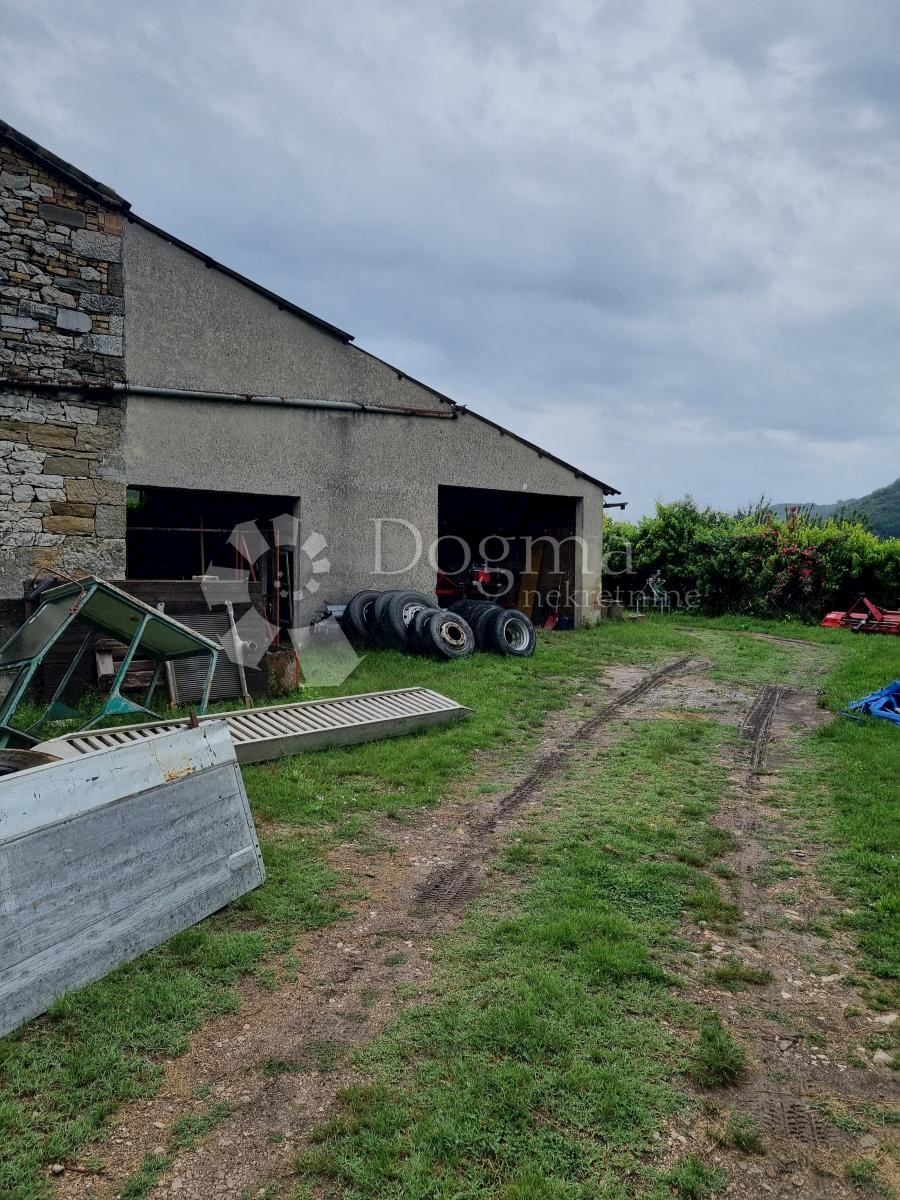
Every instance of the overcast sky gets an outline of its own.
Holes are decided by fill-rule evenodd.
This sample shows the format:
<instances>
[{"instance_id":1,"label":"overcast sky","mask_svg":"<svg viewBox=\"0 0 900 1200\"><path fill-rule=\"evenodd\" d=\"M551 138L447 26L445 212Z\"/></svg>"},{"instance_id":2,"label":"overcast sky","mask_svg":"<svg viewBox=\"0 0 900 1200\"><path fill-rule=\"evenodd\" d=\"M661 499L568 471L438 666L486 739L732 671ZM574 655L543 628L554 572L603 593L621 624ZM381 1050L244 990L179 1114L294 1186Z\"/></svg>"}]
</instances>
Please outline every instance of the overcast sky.
<instances>
[{"instance_id":1,"label":"overcast sky","mask_svg":"<svg viewBox=\"0 0 900 1200\"><path fill-rule=\"evenodd\" d=\"M758 497L826 501L862 494L900 475L900 5L896 0L327 0L160 0L114 5L83 0L0 0L0 115L124 195L138 213L355 335L359 344L622 489L633 515L690 491L701 502L731 508Z\"/></svg>"}]
</instances>

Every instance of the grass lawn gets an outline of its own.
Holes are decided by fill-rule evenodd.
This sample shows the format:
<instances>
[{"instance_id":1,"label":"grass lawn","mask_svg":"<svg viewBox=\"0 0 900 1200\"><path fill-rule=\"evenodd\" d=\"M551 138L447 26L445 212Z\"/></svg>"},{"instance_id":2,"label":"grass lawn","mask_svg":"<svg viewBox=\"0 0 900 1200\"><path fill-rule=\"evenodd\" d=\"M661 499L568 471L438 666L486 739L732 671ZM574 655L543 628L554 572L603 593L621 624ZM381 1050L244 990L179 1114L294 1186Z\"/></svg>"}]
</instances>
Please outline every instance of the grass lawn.
<instances>
[{"instance_id":1,"label":"grass lawn","mask_svg":"<svg viewBox=\"0 0 900 1200\"><path fill-rule=\"evenodd\" d=\"M527 885L518 902L505 916L488 900L444 943L434 1002L409 1009L361 1059L373 1082L344 1094L345 1115L321 1129L299 1168L308 1180L335 1179L354 1197L440 1198L499 1195L520 1200L542 1197L625 1197L625 1180L644 1176L640 1155L653 1149L660 1121L686 1103L676 1078L686 1071L721 1082L723 1072L742 1069L741 1051L719 1025L705 1021L680 999L674 976L661 965L660 946L671 946L684 905L699 904L713 921L723 900L707 876L689 862L706 861L704 818L715 811L725 769L714 761L726 732L708 721L659 721L639 726L601 757L585 756L557 790L552 808L509 847L498 866ZM706 1032L693 1049L681 1031L702 1026Z\"/></svg>"},{"instance_id":2,"label":"grass lawn","mask_svg":"<svg viewBox=\"0 0 900 1200\"><path fill-rule=\"evenodd\" d=\"M499 915L479 905L443 950L439 965L445 999L403 1015L369 1052L373 1088L347 1098L347 1118L326 1132L302 1167L309 1176L334 1175L358 1195L463 1196L483 1194L485 1174L501 1162L509 1198L622 1195L661 1119L683 1103L679 1073L740 1070L740 1052L720 1029L682 1003L667 958L672 933L685 906L712 922L730 919L727 901L702 867L719 849L707 823L723 781L715 754L727 731L711 722L660 722L622 740L562 785L558 809L507 850L501 867L520 881L515 911ZM656 620L605 625L601 630L542 636L534 659L521 661L482 656L447 665L385 651L371 652L341 692L419 685L440 689L475 711L468 722L411 737L244 768L269 875L265 887L91 987L60 1000L51 1013L0 1043L0 1194L27 1197L46 1194L41 1167L73 1153L98 1134L121 1101L154 1092L165 1056L178 1053L201 1022L237 1004L236 981L248 971L277 986L277 963L303 930L334 921L353 898L324 862L329 842L354 838L365 844L372 820L435 802L469 776L500 770L534 742L541 724L614 663L656 663L689 651L714 660L713 673L741 681L779 680L791 648L725 633L724 622L690 622L690 630ZM896 800L900 737L894 728L839 721L810 740L795 782L796 802L834 849L827 861L829 880L853 907L867 961L881 976L896 976L898 906ZM832 709L900 674L900 654L887 639L811 630L808 636L830 648L823 700ZM687 1159L678 1169L694 1193L710 1195L720 1182ZM542 1114L535 1146L527 1147L526 1111ZM804 637L808 630L791 624L770 631ZM670 1189L677 1185L650 1178L647 1186Z\"/></svg>"}]
</instances>

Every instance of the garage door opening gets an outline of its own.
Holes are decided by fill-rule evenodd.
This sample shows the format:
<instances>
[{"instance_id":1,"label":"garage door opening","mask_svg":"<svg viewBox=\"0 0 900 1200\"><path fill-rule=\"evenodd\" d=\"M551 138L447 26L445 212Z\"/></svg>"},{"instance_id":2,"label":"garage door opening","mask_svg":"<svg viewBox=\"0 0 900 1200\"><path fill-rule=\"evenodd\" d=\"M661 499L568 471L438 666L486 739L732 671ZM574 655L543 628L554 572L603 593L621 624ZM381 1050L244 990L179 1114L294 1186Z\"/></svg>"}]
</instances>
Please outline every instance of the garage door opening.
<instances>
[{"instance_id":1,"label":"garage door opening","mask_svg":"<svg viewBox=\"0 0 900 1200\"><path fill-rule=\"evenodd\" d=\"M294 554L292 545L285 545L284 530L277 518L297 516L297 499L292 497L129 486L127 504L126 574L129 580L190 580L210 574L227 578L229 572L244 572L262 599L267 619L277 628L288 628L292 621Z\"/></svg>"},{"instance_id":2,"label":"garage door opening","mask_svg":"<svg viewBox=\"0 0 900 1200\"><path fill-rule=\"evenodd\" d=\"M438 596L445 606L461 596L489 596L504 606L520 608L539 624L550 623L566 629L574 624L577 562L576 533L580 500L572 497L500 490L439 486Z\"/></svg>"}]
</instances>

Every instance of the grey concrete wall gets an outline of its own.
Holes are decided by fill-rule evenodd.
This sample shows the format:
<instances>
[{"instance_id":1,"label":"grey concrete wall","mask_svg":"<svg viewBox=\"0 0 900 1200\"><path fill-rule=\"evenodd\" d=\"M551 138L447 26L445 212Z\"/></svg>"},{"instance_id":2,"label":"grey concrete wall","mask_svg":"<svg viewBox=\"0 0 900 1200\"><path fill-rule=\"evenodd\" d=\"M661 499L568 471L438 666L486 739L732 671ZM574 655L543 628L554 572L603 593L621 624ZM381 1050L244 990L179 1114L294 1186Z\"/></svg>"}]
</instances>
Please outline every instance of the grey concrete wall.
<instances>
[{"instance_id":1,"label":"grey concrete wall","mask_svg":"<svg viewBox=\"0 0 900 1200\"><path fill-rule=\"evenodd\" d=\"M599 581L603 497L600 489L468 414L453 420L349 413L133 396L128 398L125 443L128 484L299 496L302 537L318 531L328 539L331 572L318 578L322 586L303 606L307 615L324 601L343 603L353 591L363 587L434 587L435 573L426 553L438 535L438 488L440 484L566 495L580 500L578 533L590 544L590 562L579 565L579 586L591 591ZM382 566L400 574L378 576L374 557L376 518L391 518L384 526ZM422 538L422 553L414 564L415 538L396 518L416 526Z\"/></svg>"},{"instance_id":2,"label":"grey concrete wall","mask_svg":"<svg viewBox=\"0 0 900 1200\"><path fill-rule=\"evenodd\" d=\"M126 350L126 366L128 382L194 390L229 391L361 402L406 407L447 408L434 394L363 351L332 336L218 270L206 267L200 259L133 221L126 228L128 335Z\"/></svg>"}]
</instances>

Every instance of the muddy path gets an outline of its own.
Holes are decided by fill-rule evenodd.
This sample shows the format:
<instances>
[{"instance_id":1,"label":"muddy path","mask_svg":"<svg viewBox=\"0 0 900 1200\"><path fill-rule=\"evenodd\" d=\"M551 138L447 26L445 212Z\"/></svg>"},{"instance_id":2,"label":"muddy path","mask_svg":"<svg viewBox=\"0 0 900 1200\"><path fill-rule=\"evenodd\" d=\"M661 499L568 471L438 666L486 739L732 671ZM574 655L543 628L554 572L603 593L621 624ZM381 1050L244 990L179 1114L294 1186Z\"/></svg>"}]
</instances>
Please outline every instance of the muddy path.
<instances>
[{"instance_id":1,"label":"muddy path","mask_svg":"<svg viewBox=\"0 0 900 1200\"><path fill-rule=\"evenodd\" d=\"M715 1011L749 1055L749 1071L739 1087L711 1091L702 1096L708 1115L670 1130L669 1153L672 1158L690 1147L728 1172L728 1197L772 1197L778 1200L844 1200L885 1194L849 1176L848 1166L863 1159L876 1165L882 1178L897 1186L897 1129L884 1114L897 1109L900 1094L887 1052L871 1048L871 1042L896 1029L898 1014L868 1010L854 981L860 978L854 936L840 928L841 908L822 885L817 868L827 847L806 832L782 802L781 776L794 760L797 743L828 720L811 693L768 684L760 688L741 726L743 745L730 766L731 784L716 822L734 838L734 850L724 857L741 920L732 934L687 925L683 933L694 945L689 998ZM765 1134L765 1153L745 1153L723 1144L731 1114L751 1117ZM770 974L768 980L731 991L713 976L716 969L733 962Z\"/></svg>"},{"instance_id":2,"label":"muddy path","mask_svg":"<svg viewBox=\"0 0 900 1200\"><path fill-rule=\"evenodd\" d=\"M241 1013L212 1021L195 1036L186 1055L168 1062L163 1086L154 1098L123 1107L103 1144L92 1147L54 1179L61 1200L115 1197L148 1153L171 1156L153 1197L228 1198L289 1195L295 1183L292 1163L313 1129L334 1114L336 1094L354 1078L350 1061L407 1003L428 996L433 939L459 922L465 902L492 883L492 865L500 844L543 806L578 755L594 755L617 736L618 720L705 719L725 723L736 731L718 823L735 839L722 889L732 891L742 917L731 935L686 922L683 935L693 948L686 967L685 999L715 1010L749 1054L750 1070L741 1087L698 1096L698 1115L671 1125L657 1167L689 1151L726 1167L731 1197L833 1198L866 1195L845 1180L844 1163L862 1154L887 1162L888 1138L871 1112L896 1100L888 1068L864 1047L872 1033L889 1028L890 1014L867 1013L846 977L855 969L852 938L836 929L817 935L816 927L835 918L835 903L818 882L816 866L825 848L807 837L775 803L781 771L791 763L798 743L825 719L812 694L782 684L748 685L711 681L699 653L656 668L621 666L607 672L603 689L587 684L571 709L554 716L532 760L491 795L475 794L473 782L438 808L378 827L379 853L346 843L335 850L332 864L365 895L354 915L299 939L297 978L269 992L250 981L241 986ZM747 1156L719 1143L730 1110L753 1115L767 1135L768 1154ZM709 979L716 966L731 959L771 972L770 983L731 993ZM222 1119L192 1145L172 1151L175 1122L209 1112L214 1105ZM809 681L817 648L800 643L784 648L796 662L798 680Z\"/></svg>"},{"instance_id":3,"label":"muddy path","mask_svg":"<svg viewBox=\"0 0 900 1200\"><path fill-rule=\"evenodd\" d=\"M282 1194L295 1181L291 1162L311 1130L329 1116L336 1095L353 1077L348 1059L407 1004L428 988L433 938L459 921L463 904L479 890L500 842L543 801L543 791L559 778L581 746L609 736L620 714L634 715L636 705L652 696L661 703L678 704L677 686L690 690L692 660L686 656L654 670L625 668L609 672L601 698L586 687L576 708L554 717L528 772L493 797L461 796L404 824L384 821L377 833L384 850L376 855L349 844L339 848L332 863L344 878L351 877L365 894L355 915L301 937L296 952L302 966L295 981L268 992L251 981L242 985L240 1013L210 1022L195 1036L186 1054L167 1063L165 1082L154 1098L124 1106L103 1143L91 1147L54 1177L56 1195L67 1200L116 1196L148 1154L173 1158L152 1195L192 1200ZM171 1152L178 1120L209 1113L214 1106L224 1117L194 1145Z\"/></svg>"}]
</instances>

